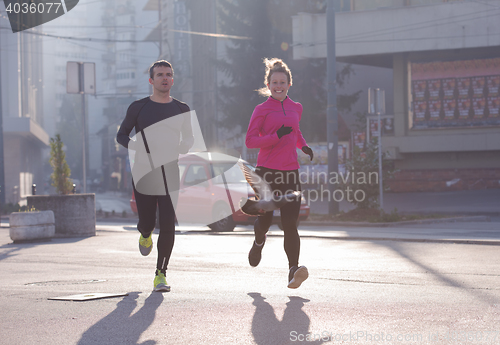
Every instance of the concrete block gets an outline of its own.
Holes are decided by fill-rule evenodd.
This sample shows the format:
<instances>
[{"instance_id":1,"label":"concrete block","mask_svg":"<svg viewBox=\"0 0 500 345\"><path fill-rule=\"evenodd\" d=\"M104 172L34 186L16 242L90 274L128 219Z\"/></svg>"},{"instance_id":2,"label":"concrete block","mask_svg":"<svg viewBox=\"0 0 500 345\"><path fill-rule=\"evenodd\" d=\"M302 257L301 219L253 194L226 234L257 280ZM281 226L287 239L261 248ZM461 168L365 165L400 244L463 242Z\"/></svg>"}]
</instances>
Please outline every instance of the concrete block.
<instances>
[{"instance_id":1,"label":"concrete block","mask_svg":"<svg viewBox=\"0 0 500 345\"><path fill-rule=\"evenodd\" d=\"M89 193L90 194L54 195L47 195L27 196L27 202L28 208L34 207L38 210L53 210L55 219L55 237L76 237L95 236L96 232L95 194Z\"/></svg>"},{"instance_id":2,"label":"concrete block","mask_svg":"<svg viewBox=\"0 0 500 345\"><path fill-rule=\"evenodd\" d=\"M54 212L50 211L22 212L13 212L9 217L10 228L9 230L10 238L15 242L42 239L48 239L54 237L55 231L55 221Z\"/></svg>"}]
</instances>

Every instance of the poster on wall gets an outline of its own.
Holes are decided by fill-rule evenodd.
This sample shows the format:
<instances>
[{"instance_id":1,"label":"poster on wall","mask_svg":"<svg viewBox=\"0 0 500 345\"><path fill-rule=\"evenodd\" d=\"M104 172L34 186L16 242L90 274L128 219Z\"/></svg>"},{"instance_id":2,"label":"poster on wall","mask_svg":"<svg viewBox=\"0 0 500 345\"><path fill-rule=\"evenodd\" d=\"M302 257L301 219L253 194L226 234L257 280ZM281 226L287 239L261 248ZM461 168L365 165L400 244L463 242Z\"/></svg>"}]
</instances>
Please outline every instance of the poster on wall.
<instances>
[{"instance_id":1,"label":"poster on wall","mask_svg":"<svg viewBox=\"0 0 500 345\"><path fill-rule=\"evenodd\" d=\"M459 99L458 102L459 119L464 120L468 119L471 106L471 100L469 99Z\"/></svg>"},{"instance_id":2,"label":"poster on wall","mask_svg":"<svg viewBox=\"0 0 500 345\"><path fill-rule=\"evenodd\" d=\"M430 101L429 102L429 107L430 119L431 121L435 121L440 119L441 110L442 106L442 102L439 100L432 100Z\"/></svg>"},{"instance_id":3,"label":"poster on wall","mask_svg":"<svg viewBox=\"0 0 500 345\"><path fill-rule=\"evenodd\" d=\"M486 81L485 83L485 77L473 77L472 79L471 77L472 83L472 87L473 97L475 98L479 98L484 97Z\"/></svg>"},{"instance_id":4,"label":"poster on wall","mask_svg":"<svg viewBox=\"0 0 500 345\"><path fill-rule=\"evenodd\" d=\"M471 82L470 78L458 78L457 81L457 83L458 97L463 99L464 98L469 98L469 97Z\"/></svg>"},{"instance_id":5,"label":"poster on wall","mask_svg":"<svg viewBox=\"0 0 500 345\"><path fill-rule=\"evenodd\" d=\"M382 124L382 135L385 136L389 136L394 135L394 118L392 117L386 117L388 118L384 118Z\"/></svg>"},{"instance_id":6,"label":"poster on wall","mask_svg":"<svg viewBox=\"0 0 500 345\"><path fill-rule=\"evenodd\" d=\"M340 164L344 164L346 163L347 155L347 145L343 144L339 144L338 147L338 163Z\"/></svg>"},{"instance_id":7,"label":"poster on wall","mask_svg":"<svg viewBox=\"0 0 500 345\"><path fill-rule=\"evenodd\" d=\"M488 110L489 114L488 117L491 118L499 118L500 116L499 112L500 106L500 97L489 97L488 100L487 105L488 103Z\"/></svg>"},{"instance_id":8,"label":"poster on wall","mask_svg":"<svg viewBox=\"0 0 500 345\"><path fill-rule=\"evenodd\" d=\"M430 80L428 83L429 96L429 100L436 100L440 99L441 80L439 79L435 80Z\"/></svg>"},{"instance_id":9,"label":"poster on wall","mask_svg":"<svg viewBox=\"0 0 500 345\"><path fill-rule=\"evenodd\" d=\"M383 115L381 118L381 122L382 136L394 136L394 116L387 115ZM370 128L369 137L366 139L369 140L374 137L378 137L378 117L371 117L373 118L368 118L367 127Z\"/></svg>"},{"instance_id":10,"label":"poster on wall","mask_svg":"<svg viewBox=\"0 0 500 345\"><path fill-rule=\"evenodd\" d=\"M412 62L410 66L412 94L412 129L421 129L436 128L500 126L500 117L498 107L500 99L500 57L490 59L481 59L457 61L440 61L420 63Z\"/></svg>"},{"instance_id":11,"label":"poster on wall","mask_svg":"<svg viewBox=\"0 0 500 345\"><path fill-rule=\"evenodd\" d=\"M363 150L365 144L366 136L366 132L352 132L353 140L353 145L358 147L359 149Z\"/></svg>"},{"instance_id":12,"label":"poster on wall","mask_svg":"<svg viewBox=\"0 0 500 345\"><path fill-rule=\"evenodd\" d=\"M484 97L485 91L486 82L486 78L484 77L476 77L472 78L472 97L477 98L479 98Z\"/></svg>"},{"instance_id":13,"label":"poster on wall","mask_svg":"<svg viewBox=\"0 0 500 345\"><path fill-rule=\"evenodd\" d=\"M418 80L413 82L413 95L414 93L413 99L416 101L424 101L425 99L426 92L427 86L427 82L424 80Z\"/></svg>"},{"instance_id":14,"label":"poster on wall","mask_svg":"<svg viewBox=\"0 0 500 345\"><path fill-rule=\"evenodd\" d=\"M426 119L427 107L427 103L426 101L423 101L419 102L413 102L414 104L415 121L418 122L424 122Z\"/></svg>"},{"instance_id":15,"label":"poster on wall","mask_svg":"<svg viewBox=\"0 0 500 345\"><path fill-rule=\"evenodd\" d=\"M378 137L378 132L379 134L378 127L378 119L370 119L369 122L370 133L369 134L369 138L376 137Z\"/></svg>"},{"instance_id":16,"label":"poster on wall","mask_svg":"<svg viewBox=\"0 0 500 345\"><path fill-rule=\"evenodd\" d=\"M457 107L456 103L458 102L454 99L445 99L443 101L444 119L447 120L451 120L455 119L455 114Z\"/></svg>"},{"instance_id":17,"label":"poster on wall","mask_svg":"<svg viewBox=\"0 0 500 345\"><path fill-rule=\"evenodd\" d=\"M486 78L487 84L487 88L488 92L487 93L487 97L495 97L500 95L500 75L495 75L497 76L490 76Z\"/></svg>"},{"instance_id":18,"label":"poster on wall","mask_svg":"<svg viewBox=\"0 0 500 345\"><path fill-rule=\"evenodd\" d=\"M473 117L475 119L480 119L484 117L485 111L486 102L485 98L474 98L473 103L472 101Z\"/></svg>"},{"instance_id":19,"label":"poster on wall","mask_svg":"<svg viewBox=\"0 0 500 345\"><path fill-rule=\"evenodd\" d=\"M449 100L450 99L454 99L455 97L456 80L457 79L453 78L442 79L443 91L443 99Z\"/></svg>"}]
</instances>

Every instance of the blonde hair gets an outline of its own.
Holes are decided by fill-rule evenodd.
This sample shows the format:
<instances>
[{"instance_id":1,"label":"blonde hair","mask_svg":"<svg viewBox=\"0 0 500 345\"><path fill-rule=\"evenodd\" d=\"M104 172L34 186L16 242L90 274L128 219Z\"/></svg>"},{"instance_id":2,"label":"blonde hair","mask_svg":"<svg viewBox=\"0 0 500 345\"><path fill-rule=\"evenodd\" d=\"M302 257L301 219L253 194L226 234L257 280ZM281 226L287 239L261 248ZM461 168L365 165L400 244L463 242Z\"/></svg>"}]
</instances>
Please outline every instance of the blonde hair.
<instances>
[{"instance_id":1,"label":"blonde hair","mask_svg":"<svg viewBox=\"0 0 500 345\"><path fill-rule=\"evenodd\" d=\"M271 92L267 86L269 83L270 85L271 75L275 72L280 72L284 73L287 77L289 85L292 85L292 76L291 72L286 63L284 63L281 59L277 58L267 59L269 58L264 58L263 61L266 67L264 82L266 86L256 90L261 96L267 97L271 96Z\"/></svg>"}]
</instances>

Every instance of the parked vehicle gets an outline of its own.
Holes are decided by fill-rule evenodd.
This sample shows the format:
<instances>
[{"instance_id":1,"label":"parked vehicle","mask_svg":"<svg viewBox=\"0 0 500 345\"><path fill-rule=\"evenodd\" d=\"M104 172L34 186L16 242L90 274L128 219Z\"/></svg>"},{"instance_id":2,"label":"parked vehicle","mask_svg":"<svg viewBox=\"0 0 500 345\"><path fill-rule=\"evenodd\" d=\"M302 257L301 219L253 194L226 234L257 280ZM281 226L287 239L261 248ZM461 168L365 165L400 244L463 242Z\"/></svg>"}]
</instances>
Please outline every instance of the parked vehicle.
<instances>
[{"instance_id":1,"label":"parked vehicle","mask_svg":"<svg viewBox=\"0 0 500 345\"><path fill-rule=\"evenodd\" d=\"M208 225L213 231L219 232L232 231L239 224L254 224L255 216L245 215L237 206L233 207L237 212L232 211L230 199L233 205L239 205L240 198L255 197L254 193L246 181L239 167L234 168L235 162L226 159L227 155L212 153L211 161L199 155L181 155L179 162L180 177L181 179L178 204L176 210L178 219L188 219L193 223L206 221L206 219L216 219L216 221ZM303 197L298 221L307 219L310 209ZM137 214L135 198L133 194L130 203L132 211ZM256 168L247 162L243 163L253 170ZM275 220L279 225L280 221L275 212Z\"/></svg>"}]
</instances>

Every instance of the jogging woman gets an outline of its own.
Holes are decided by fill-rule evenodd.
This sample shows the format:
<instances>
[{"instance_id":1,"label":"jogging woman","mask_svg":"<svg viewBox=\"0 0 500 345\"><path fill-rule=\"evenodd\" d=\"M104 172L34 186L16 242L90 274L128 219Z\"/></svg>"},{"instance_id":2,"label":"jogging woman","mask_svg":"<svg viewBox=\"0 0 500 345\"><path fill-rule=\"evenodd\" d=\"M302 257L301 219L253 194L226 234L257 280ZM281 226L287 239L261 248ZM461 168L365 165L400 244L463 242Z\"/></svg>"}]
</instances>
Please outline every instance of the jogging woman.
<instances>
[{"instance_id":1,"label":"jogging woman","mask_svg":"<svg viewBox=\"0 0 500 345\"><path fill-rule=\"evenodd\" d=\"M266 86L258 90L261 95L269 97L265 102L256 106L251 117L246 137L246 147L260 149L257 160L256 173L269 183L275 193L284 195L288 192L301 190L298 170L299 166L297 156L296 148L299 148L313 159L313 152L304 139L300 130L299 124L302 114L302 104L292 101L286 94L292 84L292 76L288 66L280 59L263 59L266 69L264 82ZM281 207L281 218L284 234L284 248L289 261L288 288L298 288L302 282L308 278L308 272L306 266L299 266L300 240L297 228L297 221L300 209L301 202L300 197ZM254 224L255 239L249 254L249 264L255 268L261 260L261 253L266 240L266 235L272 223L273 212L268 212L258 217Z\"/></svg>"}]
</instances>

